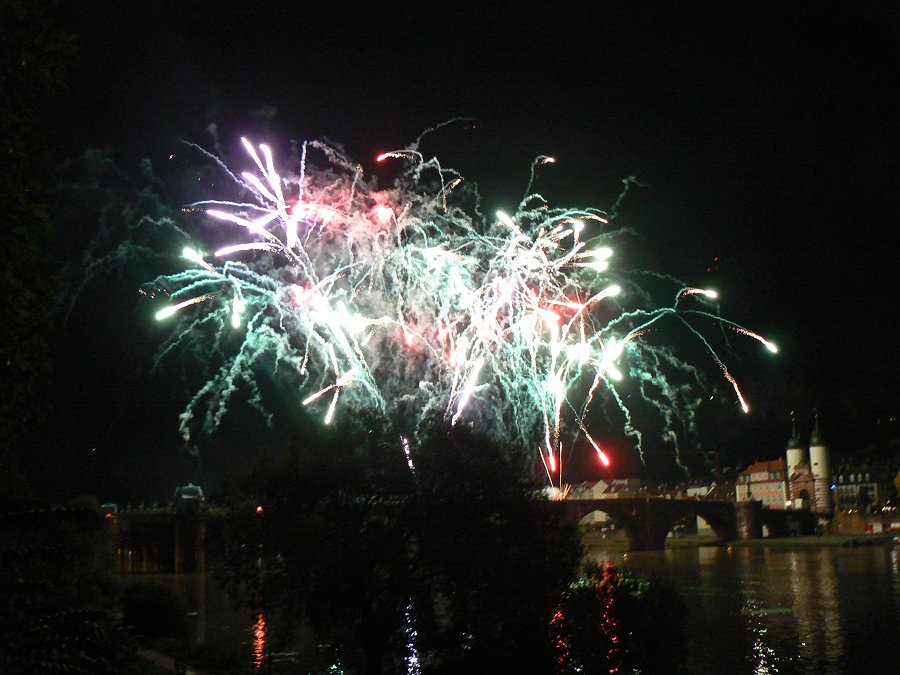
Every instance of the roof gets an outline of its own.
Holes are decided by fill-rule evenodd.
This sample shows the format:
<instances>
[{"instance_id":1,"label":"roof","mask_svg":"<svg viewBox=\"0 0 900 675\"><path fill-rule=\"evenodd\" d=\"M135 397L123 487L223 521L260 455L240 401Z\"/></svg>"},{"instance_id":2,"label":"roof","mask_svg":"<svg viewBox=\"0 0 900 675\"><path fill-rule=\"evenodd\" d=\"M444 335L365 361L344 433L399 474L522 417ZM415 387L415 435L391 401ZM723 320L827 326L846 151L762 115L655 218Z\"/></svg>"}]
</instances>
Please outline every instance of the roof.
<instances>
[{"instance_id":1,"label":"roof","mask_svg":"<svg viewBox=\"0 0 900 675\"><path fill-rule=\"evenodd\" d=\"M735 495L735 483L732 481L725 481L723 482L715 483L709 492L706 496L706 499L713 501L722 501L733 500Z\"/></svg>"},{"instance_id":2,"label":"roof","mask_svg":"<svg viewBox=\"0 0 900 675\"><path fill-rule=\"evenodd\" d=\"M758 473L767 473L786 470L786 463L784 458L773 460L759 461L751 465L740 472L740 475L744 475Z\"/></svg>"},{"instance_id":3,"label":"roof","mask_svg":"<svg viewBox=\"0 0 900 675\"><path fill-rule=\"evenodd\" d=\"M600 481L594 480L590 480L588 481L584 481L573 486L573 489L577 490L592 489Z\"/></svg>"}]
</instances>

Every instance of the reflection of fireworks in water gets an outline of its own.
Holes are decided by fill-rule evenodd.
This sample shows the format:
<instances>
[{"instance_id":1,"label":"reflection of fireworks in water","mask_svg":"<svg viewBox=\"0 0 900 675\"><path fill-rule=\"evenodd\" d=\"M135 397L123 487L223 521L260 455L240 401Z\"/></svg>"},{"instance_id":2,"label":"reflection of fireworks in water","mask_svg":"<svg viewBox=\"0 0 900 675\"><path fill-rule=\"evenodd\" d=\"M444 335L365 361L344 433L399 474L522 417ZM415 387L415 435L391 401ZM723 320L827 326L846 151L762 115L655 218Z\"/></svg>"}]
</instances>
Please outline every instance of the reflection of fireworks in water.
<instances>
[{"instance_id":1,"label":"reflection of fireworks in water","mask_svg":"<svg viewBox=\"0 0 900 675\"><path fill-rule=\"evenodd\" d=\"M668 349L645 340L665 319L688 330L709 353L748 410L736 382L695 323L710 320L773 346L761 337L716 315L713 291L680 287L671 306L654 307L649 292L622 275L609 272L613 251L609 244L616 233L601 210L551 208L539 194L528 193L514 213L485 218L479 211L477 193L457 173L418 153L418 144L379 156L378 161L400 160L401 172L391 189L377 189L337 148L318 142L304 143L298 175L278 174L270 148L241 139L257 170L236 175L215 159L243 190L243 200L199 202L211 218L249 237L249 241L220 247L211 254L185 248L189 268L153 282L172 291L171 304L157 313L159 320L176 313L182 321L163 354L208 328L240 335L240 348L227 355L222 337L212 340L213 350L225 359L221 368L195 395L180 418L182 434L189 442L197 410L206 405L205 429L215 429L240 385L250 388L253 403L261 403L253 369L267 356L281 372L292 371L301 383L303 405L321 410L327 424L339 405L388 413L414 411L419 421L436 412L456 425L462 419L539 451L550 478L561 475L563 433L572 432L567 448L582 433L605 465L610 460L588 431L587 416L595 397L614 402L641 451L641 436L616 385L629 377L662 417L670 440L676 423L691 425L698 400L683 378L675 385L666 373L678 372L699 385L699 372ZM324 169L307 163L307 150L319 150L328 161ZM552 160L542 156L532 165L533 169ZM678 307L692 295L692 310ZM201 301L205 311L184 310Z\"/></svg>"},{"instance_id":2,"label":"reflection of fireworks in water","mask_svg":"<svg viewBox=\"0 0 900 675\"><path fill-rule=\"evenodd\" d=\"M404 614L404 633L406 654L404 658L406 665L406 669L407 675L421 675L421 667L416 642L418 634L412 614L412 607L411 603L407 603Z\"/></svg>"},{"instance_id":3,"label":"reflection of fireworks in water","mask_svg":"<svg viewBox=\"0 0 900 675\"><path fill-rule=\"evenodd\" d=\"M254 666L258 669L262 668L265 663L267 646L267 626L263 612L259 611L257 614L256 620L253 626L253 652Z\"/></svg>"}]
</instances>

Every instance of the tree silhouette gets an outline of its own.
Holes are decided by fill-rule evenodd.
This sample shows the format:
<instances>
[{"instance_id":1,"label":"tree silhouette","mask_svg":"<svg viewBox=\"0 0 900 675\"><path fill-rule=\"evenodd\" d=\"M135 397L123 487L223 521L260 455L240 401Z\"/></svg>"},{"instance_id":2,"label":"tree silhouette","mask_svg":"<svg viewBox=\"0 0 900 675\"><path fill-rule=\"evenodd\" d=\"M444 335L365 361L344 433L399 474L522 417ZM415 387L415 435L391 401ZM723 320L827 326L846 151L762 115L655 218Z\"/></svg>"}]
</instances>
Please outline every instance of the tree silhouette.
<instances>
[{"instance_id":1,"label":"tree silhouette","mask_svg":"<svg viewBox=\"0 0 900 675\"><path fill-rule=\"evenodd\" d=\"M53 26L54 3L11 0L0 5L0 119L3 151L0 155L0 201L3 205L3 217L0 221L3 243L0 249L0 295L3 299L0 315L0 423L0 484L7 493L24 494L26 488L16 469L16 452L24 434L34 427L43 412L41 393L51 368L47 339L52 292L52 262L46 254L52 231L45 186L41 181L49 151L40 127L40 107L65 84L65 65L73 52L73 39Z\"/></svg>"},{"instance_id":2,"label":"tree silhouette","mask_svg":"<svg viewBox=\"0 0 900 675\"><path fill-rule=\"evenodd\" d=\"M275 458L256 467L241 488L245 497L232 495L230 524L222 539L222 575L237 598L254 598L278 617L307 621L319 637L329 643L345 671L372 673L404 671L412 631L420 665L427 672L552 672L552 654L547 629L560 592L575 575L581 551L574 525L562 522L562 512L545 499L522 453L495 444L469 429L436 423L412 440L409 466L399 432L388 421L371 419L338 422L336 431L306 435Z\"/></svg>"}]
</instances>

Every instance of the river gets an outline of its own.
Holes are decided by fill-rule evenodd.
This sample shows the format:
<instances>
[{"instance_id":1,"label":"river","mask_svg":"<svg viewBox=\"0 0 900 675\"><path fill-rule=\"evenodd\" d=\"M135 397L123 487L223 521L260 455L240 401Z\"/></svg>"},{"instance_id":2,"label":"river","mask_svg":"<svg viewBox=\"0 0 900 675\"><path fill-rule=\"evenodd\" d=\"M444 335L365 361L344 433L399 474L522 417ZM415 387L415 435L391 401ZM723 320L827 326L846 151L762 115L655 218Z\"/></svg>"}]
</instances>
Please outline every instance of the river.
<instances>
[{"instance_id":1,"label":"river","mask_svg":"<svg viewBox=\"0 0 900 675\"><path fill-rule=\"evenodd\" d=\"M679 589L686 601L687 657L689 672L696 675L780 674L785 675L855 674L876 675L900 672L900 546L883 545L859 547L822 546L789 548L755 544L727 547L672 548L661 552L632 553L596 547L589 554L598 562L612 561L635 573L668 580Z\"/></svg>"},{"instance_id":2,"label":"river","mask_svg":"<svg viewBox=\"0 0 900 675\"><path fill-rule=\"evenodd\" d=\"M628 553L616 548L593 547L588 554L597 562L611 561L637 574L669 580L682 594L687 604L685 653L689 672L695 675L779 674L784 675L866 674L877 675L900 672L900 545L850 547L806 546L793 548L756 544L727 547L671 548L661 552ZM259 663L267 648L267 629L263 618L231 608L213 581L202 574L160 575L128 574L128 581L151 578L168 581L185 596L194 618L197 637L212 644L239 646L248 664Z\"/></svg>"}]
</instances>

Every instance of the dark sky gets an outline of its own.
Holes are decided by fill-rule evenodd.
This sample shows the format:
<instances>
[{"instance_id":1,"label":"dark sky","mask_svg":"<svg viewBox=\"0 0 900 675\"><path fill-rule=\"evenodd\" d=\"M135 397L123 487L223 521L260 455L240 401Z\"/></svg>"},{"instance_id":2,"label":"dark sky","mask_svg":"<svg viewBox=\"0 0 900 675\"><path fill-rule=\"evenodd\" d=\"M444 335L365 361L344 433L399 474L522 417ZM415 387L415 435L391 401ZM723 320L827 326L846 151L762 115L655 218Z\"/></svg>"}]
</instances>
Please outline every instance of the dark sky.
<instances>
[{"instance_id":1,"label":"dark sky","mask_svg":"<svg viewBox=\"0 0 900 675\"><path fill-rule=\"evenodd\" d=\"M618 223L638 231L640 252L648 267L720 289L724 315L774 339L783 349L776 360L735 358L751 406L758 457L779 454L789 432L787 413L796 407L807 427L810 408L820 406L826 428L849 450L854 437L900 411L896 318L898 302L898 55L900 16L893 3L804 4L764 3L723 9L713 2L660 10L658 3L590 3L574 12L553 4L530 11L508 3L484 4L465 11L426 2L394 13L375 3L245 3L180 2L67 4L60 24L80 36L80 52L67 93L48 114L56 147L72 156L91 146L109 147L126 166L146 156L161 164L185 139L209 145L203 129L214 122L226 144L247 133L286 152L291 140L332 139L372 172L377 153L403 147L435 123L462 116L479 120L474 128L452 127L428 139L422 149L477 183L489 210L515 205L525 188L532 159L543 153L558 160L540 174L536 188L555 205L611 207L628 175L646 185L630 192L619 210ZM174 446L177 409L164 394L127 381L116 391L93 395L95 401L115 400L115 413L98 412L107 435L94 443L95 430L72 433L74 458L94 445L109 445L102 461L130 481L135 472L188 471ZM106 326L68 327L87 343L90 331L128 332L112 319ZM83 348L81 367L110 349L111 338ZM123 449L126 428L134 428L135 449ZM139 422L126 411L147 410Z\"/></svg>"}]
</instances>

